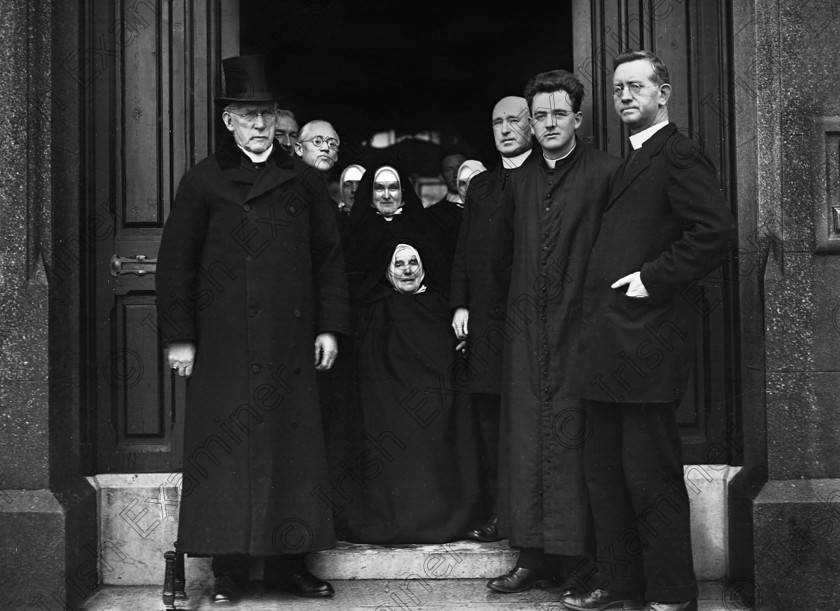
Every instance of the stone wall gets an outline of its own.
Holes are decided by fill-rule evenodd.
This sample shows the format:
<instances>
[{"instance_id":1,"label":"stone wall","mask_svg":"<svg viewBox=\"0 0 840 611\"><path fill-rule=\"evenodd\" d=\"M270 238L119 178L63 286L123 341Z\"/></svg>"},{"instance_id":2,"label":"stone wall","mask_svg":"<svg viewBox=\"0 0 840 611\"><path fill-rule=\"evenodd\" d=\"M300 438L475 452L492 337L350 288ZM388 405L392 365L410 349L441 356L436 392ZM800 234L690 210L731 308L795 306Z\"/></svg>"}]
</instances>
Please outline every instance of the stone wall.
<instances>
[{"instance_id":1,"label":"stone wall","mask_svg":"<svg viewBox=\"0 0 840 611\"><path fill-rule=\"evenodd\" d=\"M62 44L78 45L78 30L73 29L75 3L49 3L14 0L4 2L0 17L0 156L0 386L0 609L42 608L57 609L72 607L91 592L97 581L96 508L94 491L79 474L78 363L78 308L73 306L79 292L76 270L57 288L54 265L54 232L64 234L68 218L66 210L54 215L54 186L75 182L78 191L78 176L61 175L66 162L54 163L54 117L57 106L52 70L54 50L53 18L65 19ZM61 201L70 208L71 219L78 215L78 196ZM69 133L78 125L71 118Z\"/></svg>"},{"instance_id":2,"label":"stone wall","mask_svg":"<svg viewBox=\"0 0 840 611\"><path fill-rule=\"evenodd\" d=\"M735 485L743 500L734 503L731 536L736 572L753 585L754 604L767 609L835 609L840 598L840 558L835 551L840 547L840 414L838 407L840 343L840 249L832 238L835 229L831 204L838 205L840 112L840 6L836 2L759 0L738 3L736 23L743 39L736 39L736 56L741 49L747 57L736 69L735 77L748 75L755 84L753 100L740 120L739 136L748 136L739 163L739 184L747 185L754 164L754 199L738 203L753 228L759 265L754 276L745 280L747 303L743 303L742 325L749 331L743 346L744 362L752 366L744 381L764 379L764 392L745 403L745 438L748 443L746 467ZM755 336L759 317L764 331L763 341Z\"/></svg>"}]
</instances>

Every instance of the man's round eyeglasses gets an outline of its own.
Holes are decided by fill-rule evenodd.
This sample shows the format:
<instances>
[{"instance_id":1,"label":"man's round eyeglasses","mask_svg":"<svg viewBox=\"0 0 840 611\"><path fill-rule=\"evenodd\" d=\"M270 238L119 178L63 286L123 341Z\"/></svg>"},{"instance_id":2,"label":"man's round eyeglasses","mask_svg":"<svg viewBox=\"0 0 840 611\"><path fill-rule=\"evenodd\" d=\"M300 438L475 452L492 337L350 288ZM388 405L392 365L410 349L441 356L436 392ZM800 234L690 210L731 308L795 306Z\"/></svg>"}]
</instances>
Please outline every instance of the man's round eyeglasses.
<instances>
[{"instance_id":1,"label":"man's round eyeglasses","mask_svg":"<svg viewBox=\"0 0 840 611\"><path fill-rule=\"evenodd\" d=\"M241 113L229 110L230 113L238 116L250 124L256 123L257 119L261 116L266 123L273 123L276 119L275 111L271 110L251 111L245 113Z\"/></svg>"},{"instance_id":2,"label":"man's round eyeglasses","mask_svg":"<svg viewBox=\"0 0 840 611\"><path fill-rule=\"evenodd\" d=\"M316 136L312 138L304 140L299 140L299 142L312 142L314 146L318 147L322 146L325 141L329 148L333 150L338 150L340 145L339 140L331 137L325 138L321 136Z\"/></svg>"},{"instance_id":3,"label":"man's round eyeglasses","mask_svg":"<svg viewBox=\"0 0 840 611\"><path fill-rule=\"evenodd\" d=\"M632 82L622 86L617 85L612 88L613 96L617 98L622 97L625 87L629 90L632 95L638 95L643 89L656 85L647 85L640 83L636 82Z\"/></svg>"}]
</instances>

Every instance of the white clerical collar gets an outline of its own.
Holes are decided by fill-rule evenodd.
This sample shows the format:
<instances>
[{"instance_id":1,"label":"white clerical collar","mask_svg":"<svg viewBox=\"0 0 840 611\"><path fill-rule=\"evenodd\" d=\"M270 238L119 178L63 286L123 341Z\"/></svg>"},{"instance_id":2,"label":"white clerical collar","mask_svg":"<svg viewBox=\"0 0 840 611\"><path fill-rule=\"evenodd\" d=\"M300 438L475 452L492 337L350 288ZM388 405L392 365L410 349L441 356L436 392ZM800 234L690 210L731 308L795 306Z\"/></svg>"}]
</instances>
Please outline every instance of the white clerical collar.
<instances>
[{"instance_id":1,"label":"white clerical collar","mask_svg":"<svg viewBox=\"0 0 840 611\"><path fill-rule=\"evenodd\" d=\"M633 150L637 150L641 148L644 143L651 138L654 134L668 125L669 121L667 119L629 137L630 142Z\"/></svg>"},{"instance_id":2,"label":"white clerical collar","mask_svg":"<svg viewBox=\"0 0 840 611\"><path fill-rule=\"evenodd\" d=\"M550 159L546 157L543 151L543 156L549 168L554 169L557 162L566 158L573 152L576 146L576 137L573 141L573 144L571 148L566 154L559 158L555 159Z\"/></svg>"},{"instance_id":3,"label":"white clerical collar","mask_svg":"<svg viewBox=\"0 0 840 611\"><path fill-rule=\"evenodd\" d=\"M504 169L515 169L521 166L524 162L530 155L533 149L529 148L528 150L515 156L510 157L506 157L502 156L502 164Z\"/></svg>"},{"instance_id":4,"label":"white clerical collar","mask_svg":"<svg viewBox=\"0 0 840 611\"><path fill-rule=\"evenodd\" d=\"M238 144L237 145L251 160L252 162L257 163L262 163L266 161L270 156L273 149L273 142L267 150L262 153L258 154L252 152L247 150Z\"/></svg>"}]
</instances>

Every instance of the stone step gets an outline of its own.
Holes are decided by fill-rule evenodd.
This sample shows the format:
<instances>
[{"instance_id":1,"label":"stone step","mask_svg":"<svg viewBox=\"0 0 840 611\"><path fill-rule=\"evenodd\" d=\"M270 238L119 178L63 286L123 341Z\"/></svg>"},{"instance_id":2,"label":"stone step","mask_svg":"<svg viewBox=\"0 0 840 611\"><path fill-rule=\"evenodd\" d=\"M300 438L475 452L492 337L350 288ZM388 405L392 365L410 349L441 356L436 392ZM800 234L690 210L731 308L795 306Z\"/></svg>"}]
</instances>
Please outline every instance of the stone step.
<instances>
[{"instance_id":1,"label":"stone step","mask_svg":"<svg viewBox=\"0 0 840 611\"><path fill-rule=\"evenodd\" d=\"M397 579L401 578L448 579L489 578L505 573L515 565L516 553L511 551L506 541L487 543L459 541L452 543L433 545L377 546L339 542L336 549L316 553L309 557L309 566L313 572L327 579L341 580L362 579Z\"/></svg>"},{"instance_id":2,"label":"stone step","mask_svg":"<svg viewBox=\"0 0 840 611\"><path fill-rule=\"evenodd\" d=\"M475 578L488 579L504 573L515 565L516 553L510 550L506 541L491 543L459 541L451 543L435 545L417 545L383 546L338 542L335 549L314 553L307 556L307 564L313 573L326 580L387 579L464 579ZM185 571L188 587L209 587L212 583L212 572L209 558L196 558L186 557L185 562ZM262 580L262 559L253 559L251 569L251 579ZM161 582L165 565L161 554L155 579L151 583Z\"/></svg>"},{"instance_id":3,"label":"stone step","mask_svg":"<svg viewBox=\"0 0 840 611\"><path fill-rule=\"evenodd\" d=\"M291 611L335 610L340 611L428 611L452 609L475 611L565 611L556 591L546 590L534 590L519 594L500 594L487 589L483 579L449 579L445 580L353 580L332 582L337 594L331 599L303 599L278 591L269 592L259 583L250 583L245 597L235 608L239 611L264 611L280 609ZM139 587L104 586L90 597L80 609L87 611L125 611L162 609L160 587L143 586ZM749 608L735 600L730 589L719 582L702 582L700 586L699 611L743 611ZM209 603L207 589L193 588L188 590L188 600L178 602L178 608L191 611L216 608Z\"/></svg>"},{"instance_id":4,"label":"stone step","mask_svg":"<svg viewBox=\"0 0 840 611\"><path fill-rule=\"evenodd\" d=\"M98 556L101 580L104 585L151 585L161 583L164 568L163 553L172 548L177 537L180 473L139 473L135 474L104 474L87 478L97 490L99 510L99 549L90 551ZM321 576L331 580L354 579L400 579L411 574L422 577L475 578L485 579L506 572L514 560L505 542L486 544L460 542L446 545L413 545L386 547L340 543L337 549L318 553L311 560L311 568ZM739 468L725 465L685 465L685 479L691 502L691 523L695 571L699 579L706 581L723 580L727 575L727 484ZM196 587L208 586L212 580L208 558L188 558L186 565L188 585ZM261 578L261 567L256 562L252 572L254 578Z\"/></svg>"}]
</instances>

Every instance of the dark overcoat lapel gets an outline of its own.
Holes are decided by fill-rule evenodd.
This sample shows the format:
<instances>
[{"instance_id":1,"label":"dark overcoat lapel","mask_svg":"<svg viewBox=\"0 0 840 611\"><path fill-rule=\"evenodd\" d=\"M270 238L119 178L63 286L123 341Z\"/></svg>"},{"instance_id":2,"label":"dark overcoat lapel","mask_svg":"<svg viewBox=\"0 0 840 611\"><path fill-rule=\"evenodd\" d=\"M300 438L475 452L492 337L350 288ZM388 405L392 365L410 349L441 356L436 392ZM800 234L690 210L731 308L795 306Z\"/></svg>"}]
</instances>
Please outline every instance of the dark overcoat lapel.
<instances>
[{"instance_id":1,"label":"dark overcoat lapel","mask_svg":"<svg viewBox=\"0 0 840 611\"><path fill-rule=\"evenodd\" d=\"M662 147L663 139L657 139L629 156L614 179L614 183L611 189L610 197L605 210L610 208L622 195L626 190L643 172L647 171L651 164L652 159L661 153Z\"/></svg>"}]
</instances>

